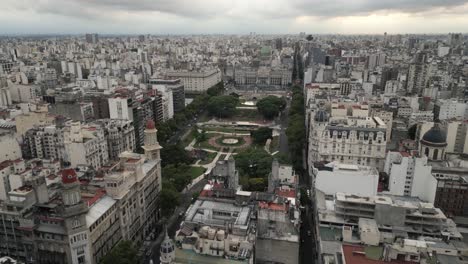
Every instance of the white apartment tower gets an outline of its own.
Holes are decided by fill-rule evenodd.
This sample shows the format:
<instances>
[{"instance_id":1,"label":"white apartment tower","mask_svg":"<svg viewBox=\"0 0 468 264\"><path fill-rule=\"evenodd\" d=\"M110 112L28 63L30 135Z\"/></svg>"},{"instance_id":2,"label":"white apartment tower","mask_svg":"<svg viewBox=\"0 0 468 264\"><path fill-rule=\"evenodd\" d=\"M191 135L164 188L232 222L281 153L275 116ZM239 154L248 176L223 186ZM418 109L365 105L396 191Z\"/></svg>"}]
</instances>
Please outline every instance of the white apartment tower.
<instances>
[{"instance_id":1,"label":"white apartment tower","mask_svg":"<svg viewBox=\"0 0 468 264\"><path fill-rule=\"evenodd\" d=\"M410 196L417 197L427 202L434 203L437 185L437 180L431 175L432 167L426 162L428 161L427 157L421 157L413 156L405 152L388 152L387 155L384 171L389 175L389 190L390 194L400 196Z\"/></svg>"}]
</instances>

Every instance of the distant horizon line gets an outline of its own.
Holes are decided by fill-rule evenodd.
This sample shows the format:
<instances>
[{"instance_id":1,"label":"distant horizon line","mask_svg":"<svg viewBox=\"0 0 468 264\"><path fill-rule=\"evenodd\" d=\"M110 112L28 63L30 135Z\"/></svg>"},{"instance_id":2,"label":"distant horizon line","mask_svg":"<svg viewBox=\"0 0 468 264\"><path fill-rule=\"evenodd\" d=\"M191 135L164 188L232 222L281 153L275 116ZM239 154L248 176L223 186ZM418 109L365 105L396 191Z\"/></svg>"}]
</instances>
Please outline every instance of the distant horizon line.
<instances>
[{"instance_id":1,"label":"distant horizon line","mask_svg":"<svg viewBox=\"0 0 468 264\"><path fill-rule=\"evenodd\" d=\"M87 34L96 34L104 36L139 36L143 35L158 36L206 36L213 35L240 36L258 35L262 36L276 36L280 35L285 36L296 36L302 33L306 35L331 35L354 36L382 36L386 33L389 35L421 35L432 36L454 34L461 34L466 35L468 32L447 32L425 33L389 33L385 32L381 33L309 33L305 32L291 33L259 33L255 32L249 33L113 33L91 32L86 32L84 33L0 33L0 37L7 37L12 36L16 37L29 36L84 36Z\"/></svg>"}]
</instances>

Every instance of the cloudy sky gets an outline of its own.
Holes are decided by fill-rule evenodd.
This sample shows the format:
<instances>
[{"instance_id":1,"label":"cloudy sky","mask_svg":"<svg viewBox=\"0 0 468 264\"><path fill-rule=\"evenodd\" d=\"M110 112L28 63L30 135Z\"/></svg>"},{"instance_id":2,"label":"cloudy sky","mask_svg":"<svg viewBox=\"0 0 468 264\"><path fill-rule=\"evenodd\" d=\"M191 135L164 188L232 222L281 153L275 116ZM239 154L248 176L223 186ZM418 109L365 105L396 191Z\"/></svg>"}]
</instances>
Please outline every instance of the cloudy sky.
<instances>
[{"instance_id":1,"label":"cloudy sky","mask_svg":"<svg viewBox=\"0 0 468 264\"><path fill-rule=\"evenodd\" d=\"M310 33L384 33L433 33L464 32L468 31L468 0L0 0L0 34L47 33L83 33L87 32L110 33L130 33L135 34L144 33L163 34L170 33L179 34L202 33L295 33L303 31Z\"/></svg>"}]
</instances>

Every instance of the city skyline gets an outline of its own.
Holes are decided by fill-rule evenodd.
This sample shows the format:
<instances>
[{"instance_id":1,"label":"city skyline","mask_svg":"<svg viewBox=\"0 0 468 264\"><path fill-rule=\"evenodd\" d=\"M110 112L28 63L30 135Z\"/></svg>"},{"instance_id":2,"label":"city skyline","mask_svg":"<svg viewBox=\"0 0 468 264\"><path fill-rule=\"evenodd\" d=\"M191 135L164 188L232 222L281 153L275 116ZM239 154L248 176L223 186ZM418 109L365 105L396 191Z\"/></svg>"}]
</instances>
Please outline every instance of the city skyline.
<instances>
[{"instance_id":1,"label":"city skyline","mask_svg":"<svg viewBox=\"0 0 468 264\"><path fill-rule=\"evenodd\" d=\"M237 34L245 34L251 32L262 34L308 32L317 34L324 33L346 34L405 33L434 33L465 32L468 25L468 19L465 15L468 11L468 1L455 0L451 1L370 1L366 0L354 1L337 0L324 2L299 0L289 1L280 0L268 1L261 0L253 1L220 1L204 0L188 1L184 0L170 1L165 0L157 1L129 1L125 0L111 1L95 1L91 0L81 1L42 1L38 2L27 0L18 1L4 0L0 14L0 34L76 34L90 32L117 34L147 34L214 34L218 33Z\"/></svg>"}]
</instances>

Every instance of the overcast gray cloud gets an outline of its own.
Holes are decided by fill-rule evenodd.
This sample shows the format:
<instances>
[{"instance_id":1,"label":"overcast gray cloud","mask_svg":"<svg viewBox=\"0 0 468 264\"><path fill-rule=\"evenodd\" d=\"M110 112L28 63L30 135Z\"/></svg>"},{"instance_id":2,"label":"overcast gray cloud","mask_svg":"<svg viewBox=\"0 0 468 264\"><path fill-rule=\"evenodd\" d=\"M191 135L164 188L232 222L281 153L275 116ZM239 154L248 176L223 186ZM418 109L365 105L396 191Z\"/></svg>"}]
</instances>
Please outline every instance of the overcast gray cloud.
<instances>
[{"instance_id":1,"label":"overcast gray cloud","mask_svg":"<svg viewBox=\"0 0 468 264\"><path fill-rule=\"evenodd\" d=\"M449 10L468 3L466 0L352 0L348 1L342 0L333 0L321 1L313 0L309 1L305 0L295 0L297 7L300 7L299 10L304 10L304 15L329 16L333 17L336 16L363 15L379 11L394 11L406 13L417 13L429 11L436 8L441 8Z\"/></svg>"},{"instance_id":2,"label":"overcast gray cloud","mask_svg":"<svg viewBox=\"0 0 468 264\"><path fill-rule=\"evenodd\" d=\"M403 20L407 23L401 30L412 31L445 30L453 26L453 32L468 27L468 0L328 0L324 1L314 0L0 0L0 22L8 21L8 25L0 23L0 33L10 33L16 30L22 33L30 28L31 33L38 27L45 32L57 31L74 32L103 31L114 32L122 32L130 30L153 32L171 32L175 30L185 33L194 32L199 33L208 32L244 33L250 31L288 32L297 30L304 31L325 31L336 32L343 31L340 25L354 17L360 17L360 28L350 28L356 32L366 32L366 16L375 19L375 15L387 19L391 16L399 16L394 24L399 26ZM435 27L425 29L424 22L437 19L439 24ZM398 31L396 27L389 24L392 29ZM353 23L347 26L354 27ZM453 14L453 18L447 16Z\"/></svg>"},{"instance_id":3,"label":"overcast gray cloud","mask_svg":"<svg viewBox=\"0 0 468 264\"><path fill-rule=\"evenodd\" d=\"M395 11L411 13L424 12L436 8L452 9L467 3L467 0L324 0L271 0L267 1L259 0L4 0L6 4L21 9L31 9L41 13L50 13L67 15L74 14L82 15L86 17L103 15L107 12L121 11L132 12L160 12L196 18L209 18L215 16L227 15L230 11L253 7L254 14L261 16L265 14L281 17L286 16L323 16L327 17L361 15L369 14L378 11Z\"/></svg>"}]
</instances>

